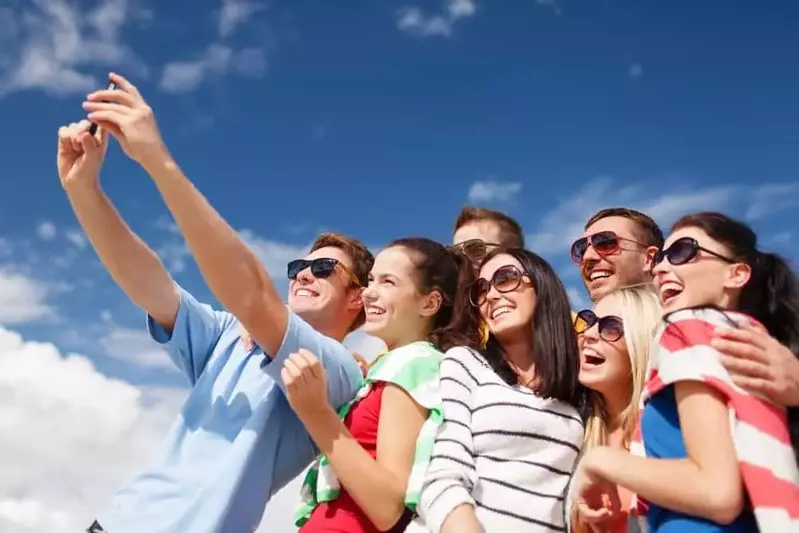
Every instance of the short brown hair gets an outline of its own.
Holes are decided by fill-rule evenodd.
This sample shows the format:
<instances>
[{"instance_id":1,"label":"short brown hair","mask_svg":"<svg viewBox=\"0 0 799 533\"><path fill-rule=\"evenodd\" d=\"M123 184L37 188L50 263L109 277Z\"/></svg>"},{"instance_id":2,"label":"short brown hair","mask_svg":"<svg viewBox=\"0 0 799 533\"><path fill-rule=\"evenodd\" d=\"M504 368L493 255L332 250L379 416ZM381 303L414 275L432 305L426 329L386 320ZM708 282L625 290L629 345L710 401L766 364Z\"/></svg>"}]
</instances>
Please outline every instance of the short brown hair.
<instances>
[{"instance_id":1,"label":"short brown hair","mask_svg":"<svg viewBox=\"0 0 799 533\"><path fill-rule=\"evenodd\" d=\"M595 223L600 220L611 217L620 217L633 221L638 227L638 237L643 245L648 246L662 247L664 242L664 237L662 231L657 224L652 218L641 212L630 208L618 207L613 207L600 210L588 219L584 228L586 230Z\"/></svg>"},{"instance_id":2,"label":"short brown hair","mask_svg":"<svg viewBox=\"0 0 799 533\"><path fill-rule=\"evenodd\" d=\"M467 205L463 207L456 220L454 231L458 231L462 227L468 224L487 221L495 223L499 227L501 243L495 243L505 247L524 248L524 238L523 231L519 223L511 217L501 212L491 209Z\"/></svg>"},{"instance_id":3,"label":"short brown hair","mask_svg":"<svg viewBox=\"0 0 799 533\"><path fill-rule=\"evenodd\" d=\"M342 250L351 259L352 263L351 268L352 272L358 280L362 287L366 287L368 283L368 277L374 262L374 256L364 244L360 241L351 237L339 233L329 232L325 232L318 236L311 246L310 252L327 247L332 247ZM365 311L361 311L351 326L350 331L354 330L361 326L365 320Z\"/></svg>"}]
</instances>

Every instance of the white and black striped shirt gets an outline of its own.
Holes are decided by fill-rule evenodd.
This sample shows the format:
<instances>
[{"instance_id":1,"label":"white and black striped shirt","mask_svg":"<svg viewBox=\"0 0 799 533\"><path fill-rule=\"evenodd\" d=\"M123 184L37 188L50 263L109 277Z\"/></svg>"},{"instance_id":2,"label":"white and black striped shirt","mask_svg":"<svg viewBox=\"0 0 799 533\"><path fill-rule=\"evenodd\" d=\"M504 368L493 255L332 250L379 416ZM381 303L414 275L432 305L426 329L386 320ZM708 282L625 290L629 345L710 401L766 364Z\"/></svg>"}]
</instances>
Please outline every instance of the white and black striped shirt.
<instances>
[{"instance_id":1,"label":"white and black striped shirt","mask_svg":"<svg viewBox=\"0 0 799 533\"><path fill-rule=\"evenodd\" d=\"M421 497L419 512L429 530L438 533L450 512L460 504L469 503L475 506L477 518L487 533L550 533L567 531L564 521L564 493L577 458L584 430L583 424L576 409L561 401L543 399L524 387L507 385L490 367L482 356L466 348L459 347L448 350L441 362L441 386L444 410L444 422L439 431Z\"/></svg>"}]
</instances>

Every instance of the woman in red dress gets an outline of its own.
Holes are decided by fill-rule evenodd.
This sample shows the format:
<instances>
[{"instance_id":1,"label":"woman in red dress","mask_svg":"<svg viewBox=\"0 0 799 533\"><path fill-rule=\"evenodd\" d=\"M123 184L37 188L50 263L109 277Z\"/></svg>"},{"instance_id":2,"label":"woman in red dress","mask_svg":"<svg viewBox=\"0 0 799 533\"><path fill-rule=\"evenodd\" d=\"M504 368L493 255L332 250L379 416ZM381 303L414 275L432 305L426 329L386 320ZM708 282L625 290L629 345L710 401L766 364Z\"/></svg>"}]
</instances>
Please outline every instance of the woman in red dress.
<instances>
[{"instance_id":1,"label":"woman in red dress","mask_svg":"<svg viewBox=\"0 0 799 533\"><path fill-rule=\"evenodd\" d=\"M282 371L288 399L322 454L319 470L313 469L306 480L303 497L308 509L297 518L301 533L376 533L381 531L402 532L409 522L418 490L413 487L419 471L426 467L424 426L440 416L440 394L425 394L424 388L438 390L438 362L441 351L457 345L479 347L479 318L468 300L468 290L474 278L473 270L467 258L429 239L413 238L396 240L378 254L362 299L366 314L365 331L383 341L389 349L370 370L365 385L354 402L337 413L325 401L325 377L322 368L309 352L294 354ZM336 478L329 491L319 484L328 470ZM428 431L430 452L433 438ZM407 385L424 383L423 387ZM424 373L427 381L419 378Z\"/></svg>"}]
</instances>

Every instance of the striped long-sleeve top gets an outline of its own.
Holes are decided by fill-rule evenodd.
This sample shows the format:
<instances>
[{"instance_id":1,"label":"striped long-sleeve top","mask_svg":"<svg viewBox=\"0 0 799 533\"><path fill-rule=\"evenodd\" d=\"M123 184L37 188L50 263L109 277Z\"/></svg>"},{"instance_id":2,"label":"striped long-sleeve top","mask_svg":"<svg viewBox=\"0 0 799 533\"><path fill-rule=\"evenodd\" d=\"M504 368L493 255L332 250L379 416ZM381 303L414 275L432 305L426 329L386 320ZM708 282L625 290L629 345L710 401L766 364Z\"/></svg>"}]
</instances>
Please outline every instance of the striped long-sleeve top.
<instances>
[{"instance_id":1,"label":"striped long-sleeve top","mask_svg":"<svg viewBox=\"0 0 799 533\"><path fill-rule=\"evenodd\" d=\"M463 503L474 505L478 519L486 532L554 533L566 531L564 512L564 493L578 455L584 427L576 409L561 401L541 398L527 388L508 385L494 372L482 356L466 348L453 348L446 353L441 364L441 388L445 419L439 429L418 510L429 531L438 533L450 512Z\"/></svg>"}]
</instances>

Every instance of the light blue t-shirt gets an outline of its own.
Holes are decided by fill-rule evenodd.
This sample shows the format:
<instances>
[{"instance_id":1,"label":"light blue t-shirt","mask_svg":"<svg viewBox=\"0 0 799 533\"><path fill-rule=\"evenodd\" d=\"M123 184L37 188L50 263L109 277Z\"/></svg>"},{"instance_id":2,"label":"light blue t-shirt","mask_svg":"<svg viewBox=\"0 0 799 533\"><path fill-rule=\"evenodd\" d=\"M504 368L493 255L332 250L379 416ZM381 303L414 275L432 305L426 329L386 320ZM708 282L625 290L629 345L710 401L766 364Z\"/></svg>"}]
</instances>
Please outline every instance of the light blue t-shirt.
<instances>
[{"instance_id":1,"label":"light blue t-shirt","mask_svg":"<svg viewBox=\"0 0 799 533\"><path fill-rule=\"evenodd\" d=\"M179 417L172 427L160 453L150 467L117 493L110 509L98 517L99 524L110 533L251 533L260 521L269 498L302 471L316 456L318 451L303 425L289 405L282 389L281 369L286 358L300 348L308 349L318 357L328 374L328 402L336 408L353 398L362 382L362 374L352 356L342 344L317 332L291 311L285 339L271 363L258 347L248 352L241 346L238 321L231 314L214 310L198 302L181 288L179 312L171 335L148 317L148 326L153 339L167 346L172 360L189 380L193 387Z\"/></svg>"}]
</instances>

